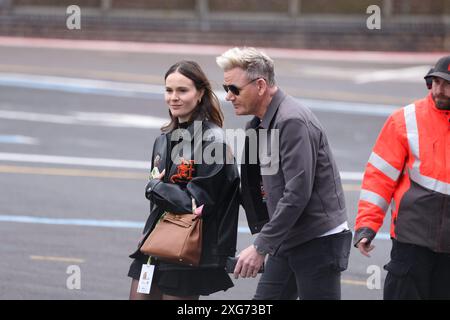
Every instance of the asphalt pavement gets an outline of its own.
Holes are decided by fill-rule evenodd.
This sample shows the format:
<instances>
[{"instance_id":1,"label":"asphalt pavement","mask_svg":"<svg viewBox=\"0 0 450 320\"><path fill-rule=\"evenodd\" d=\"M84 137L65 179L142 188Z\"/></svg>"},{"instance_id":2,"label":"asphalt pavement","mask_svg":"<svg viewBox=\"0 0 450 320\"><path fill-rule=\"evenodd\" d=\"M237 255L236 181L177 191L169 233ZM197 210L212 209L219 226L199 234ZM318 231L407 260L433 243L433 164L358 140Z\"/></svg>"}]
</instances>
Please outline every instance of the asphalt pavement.
<instances>
[{"instance_id":1,"label":"asphalt pavement","mask_svg":"<svg viewBox=\"0 0 450 320\"><path fill-rule=\"evenodd\" d=\"M126 276L130 260L128 256L135 248L148 213L148 202L144 196L152 143L160 133L159 129L168 119L163 97L164 74L170 65L182 59L196 60L204 68L222 102L227 130L242 128L249 117L236 117L230 104L223 99L221 70L215 65L215 57L225 48L206 46L161 46L157 44L139 47L122 44L110 47L108 43L92 42L88 47L69 42L24 40L20 44L2 37L0 47L0 299L128 299L130 280ZM350 225L353 229L362 174L376 137L389 113L427 94L422 77L439 56L404 53L405 60L389 54L371 55L354 53L312 52L272 49L278 85L313 110L326 129L343 180ZM353 247L348 268L342 275L342 299L381 299L385 272L382 267L388 260L390 248L388 216L374 243L376 247L370 259L361 256ZM234 279L235 287L201 299L251 299L257 284L257 279ZM242 211L239 222L238 251L253 243Z\"/></svg>"}]
</instances>

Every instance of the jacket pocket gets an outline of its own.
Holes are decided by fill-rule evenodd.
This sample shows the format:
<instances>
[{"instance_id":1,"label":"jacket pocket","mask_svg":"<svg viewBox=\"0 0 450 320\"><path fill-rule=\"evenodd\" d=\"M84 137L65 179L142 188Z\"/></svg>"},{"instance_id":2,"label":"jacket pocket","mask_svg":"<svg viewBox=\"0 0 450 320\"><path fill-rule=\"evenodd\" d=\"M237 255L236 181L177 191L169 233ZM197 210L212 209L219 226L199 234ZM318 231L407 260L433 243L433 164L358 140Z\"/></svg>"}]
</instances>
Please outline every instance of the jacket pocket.
<instances>
[{"instance_id":1,"label":"jacket pocket","mask_svg":"<svg viewBox=\"0 0 450 320\"><path fill-rule=\"evenodd\" d=\"M337 234L333 242L333 250L335 258L334 265L334 269L340 272L345 271L348 267L352 238L352 234L350 230L347 230Z\"/></svg>"},{"instance_id":2,"label":"jacket pocket","mask_svg":"<svg viewBox=\"0 0 450 320\"><path fill-rule=\"evenodd\" d=\"M384 266L384 269L391 273L395 276L400 277L405 277L408 273L411 268L411 263L399 261L391 260L389 263Z\"/></svg>"},{"instance_id":3,"label":"jacket pocket","mask_svg":"<svg viewBox=\"0 0 450 320\"><path fill-rule=\"evenodd\" d=\"M401 243L393 239L393 243L391 253L391 260L383 268L393 275L399 277L405 277L408 273L413 265L414 258L414 249L413 245Z\"/></svg>"}]
</instances>

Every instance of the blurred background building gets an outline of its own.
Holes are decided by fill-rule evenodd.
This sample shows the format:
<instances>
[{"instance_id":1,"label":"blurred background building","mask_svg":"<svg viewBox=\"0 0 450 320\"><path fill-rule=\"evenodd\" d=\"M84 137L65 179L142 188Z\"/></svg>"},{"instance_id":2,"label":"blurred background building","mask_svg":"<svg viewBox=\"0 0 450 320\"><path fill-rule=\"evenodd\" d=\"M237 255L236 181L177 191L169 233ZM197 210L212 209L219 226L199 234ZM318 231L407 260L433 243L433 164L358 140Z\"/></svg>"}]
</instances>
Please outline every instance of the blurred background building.
<instances>
[{"instance_id":1,"label":"blurred background building","mask_svg":"<svg viewBox=\"0 0 450 320\"><path fill-rule=\"evenodd\" d=\"M0 0L0 35L78 39L124 40L130 41L246 45L273 47L316 49L406 51L436 52L450 50L450 0L444 0L317 0L313 1L297 0L131 0ZM67 30L66 25L67 14L65 8L74 4L81 8L81 30ZM381 29L369 30L365 24L370 14L365 11L371 4L381 7Z\"/></svg>"}]
</instances>

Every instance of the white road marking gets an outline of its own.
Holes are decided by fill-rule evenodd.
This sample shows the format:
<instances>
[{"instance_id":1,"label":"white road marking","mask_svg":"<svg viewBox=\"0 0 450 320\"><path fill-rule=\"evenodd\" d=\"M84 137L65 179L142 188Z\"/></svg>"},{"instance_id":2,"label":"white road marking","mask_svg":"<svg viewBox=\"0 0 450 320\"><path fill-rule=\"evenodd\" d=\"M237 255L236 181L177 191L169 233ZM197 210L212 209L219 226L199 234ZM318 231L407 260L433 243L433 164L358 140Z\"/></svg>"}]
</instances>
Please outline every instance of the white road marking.
<instances>
[{"instance_id":1,"label":"white road marking","mask_svg":"<svg viewBox=\"0 0 450 320\"><path fill-rule=\"evenodd\" d=\"M0 118L5 119L48 123L70 125L83 125L96 126L119 127L126 127L148 129L158 129L169 122L169 118L163 118L133 114L111 113L99 113L77 112L67 115L60 115L44 113L37 113L20 111L0 110Z\"/></svg>"},{"instance_id":2,"label":"white road marking","mask_svg":"<svg viewBox=\"0 0 450 320\"><path fill-rule=\"evenodd\" d=\"M123 97L128 97L152 99L161 99L165 90L163 86L135 83L85 79L22 74L0 73L0 85L46 90L54 90L74 93L87 94L96 94ZM378 116L387 116L398 107L386 105L349 102L345 102L298 98L300 102L313 110L324 111L329 111L337 113L356 114L360 114ZM74 120L61 115L55 115L50 117L49 121L56 123L61 123L72 124ZM226 94L221 90L215 93L224 104Z\"/></svg>"},{"instance_id":3,"label":"white road marking","mask_svg":"<svg viewBox=\"0 0 450 320\"><path fill-rule=\"evenodd\" d=\"M0 153L0 161L17 162L43 163L50 164L73 165L99 167L108 167L121 168L136 169L149 170L149 161L143 161L125 160L101 158L93 158L75 157L59 156L35 154L7 153ZM361 181L363 176L363 172L350 172L342 171L340 174L342 180L355 181Z\"/></svg>"},{"instance_id":4,"label":"white road marking","mask_svg":"<svg viewBox=\"0 0 450 320\"><path fill-rule=\"evenodd\" d=\"M0 161L21 162L44 163L85 166L102 167L127 168L149 170L149 161L143 161L121 160L116 159L94 158L75 157L59 156L55 156L35 154L4 153L0 153Z\"/></svg>"},{"instance_id":5,"label":"white road marking","mask_svg":"<svg viewBox=\"0 0 450 320\"><path fill-rule=\"evenodd\" d=\"M353 181L362 181L364 173L362 172L353 172L341 171L340 174L342 180Z\"/></svg>"},{"instance_id":6,"label":"white road marking","mask_svg":"<svg viewBox=\"0 0 450 320\"><path fill-rule=\"evenodd\" d=\"M362 72L353 78L356 83L360 84L364 84L374 82L404 82L423 83L424 81L423 77L427 74L431 66L416 66L407 68L395 69L381 70L370 72Z\"/></svg>"},{"instance_id":7,"label":"white road marking","mask_svg":"<svg viewBox=\"0 0 450 320\"><path fill-rule=\"evenodd\" d=\"M86 261L83 259L69 257L65 257L45 256L41 256L31 255L30 258L31 260L46 261L56 262L73 263L82 263Z\"/></svg>"},{"instance_id":8,"label":"white road marking","mask_svg":"<svg viewBox=\"0 0 450 320\"><path fill-rule=\"evenodd\" d=\"M87 219L77 219L55 218L28 216L4 215L0 215L0 222L8 222L23 223L38 224L55 225L78 226L100 227L113 228L120 228L141 229L145 226L144 222L129 221L121 220L109 220ZM238 227L238 232L242 234L250 234L248 226L240 225ZM381 232L377 234L376 239L385 240L391 239L390 238L389 234Z\"/></svg>"},{"instance_id":9,"label":"white road marking","mask_svg":"<svg viewBox=\"0 0 450 320\"><path fill-rule=\"evenodd\" d=\"M323 78L325 73L327 78L341 80L349 80L358 84L362 84L374 82L395 82L418 83L423 83L424 81L423 77L425 76L431 67L431 65L421 65L412 67L382 70L355 68L352 69L348 68L317 66L302 66L296 70L299 76L303 76Z\"/></svg>"},{"instance_id":10,"label":"white road marking","mask_svg":"<svg viewBox=\"0 0 450 320\"><path fill-rule=\"evenodd\" d=\"M314 111L332 112L336 113L345 114L353 114L371 116L376 116L385 117L389 116L392 112L399 108L398 105L394 107L390 105L373 104L365 103L350 102L338 101L333 101L310 99L297 99L301 104L309 108Z\"/></svg>"},{"instance_id":11,"label":"white road marking","mask_svg":"<svg viewBox=\"0 0 450 320\"><path fill-rule=\"evenodd\" d=\"M170 122L169 115L167 118L163 118L151 116L146 116L134 114L110 113L77 112L73 115L78 121L83 122L87 124L117 127L149 128L160 128L164 125Z\"/></svg>"},{"instance_id":12,"label":"white road marking","mask_svg":"<svg viewBox=\"0 0 450 320\"><path fill-rule=\"evenodd\" d=\"M351 68L337 67L314 65L302 65L294 70L294 74L300 77L307 77L322 78L342 80L353 80L357 74L373 72L377 70L372 70L360 68Z\"/></svg>"},{"instance_id":13,"label":"white road marking","mask_svg":"<svg viewBox=\"0 0 450 320\"><path fill-rule=\"evenodd\" d=\"M162 86L158 86L149 84L122 82L75 78L27 74L7 73L0 73L0 85L37 89L50 90L54 90L78 93L104 94L108 95L124 97L149 97L149 94L157 92L161 94L165 91L161 91Z\"/></svg>"},{"instance_id":14,"label":"white road marking","mask_svg":"<svg viewBox=\"0 0 450 320\"><path fill-rule=\"evenodd\" d=\"M143 222L139 222L118 220L106 220L84 219L77 219L57 218L41 217L27 216L5 215L0 215L0 221L5 222L27 223L34 224L61 225L85 226L96 227L121 228L134 228L141 229L145 226Z\"/></svg>"},{"instance_id":15,"label":"white road marking","mask_svg":"<svg viewBox=\"0 0 450 320\"><path fill-rule=\"evenodd\" d=\"M39 144L39 140L35 138L19 135L0 135L0 143L11 144L18 144L33 145L37 145Z\"/></svg>"}]
</instances>

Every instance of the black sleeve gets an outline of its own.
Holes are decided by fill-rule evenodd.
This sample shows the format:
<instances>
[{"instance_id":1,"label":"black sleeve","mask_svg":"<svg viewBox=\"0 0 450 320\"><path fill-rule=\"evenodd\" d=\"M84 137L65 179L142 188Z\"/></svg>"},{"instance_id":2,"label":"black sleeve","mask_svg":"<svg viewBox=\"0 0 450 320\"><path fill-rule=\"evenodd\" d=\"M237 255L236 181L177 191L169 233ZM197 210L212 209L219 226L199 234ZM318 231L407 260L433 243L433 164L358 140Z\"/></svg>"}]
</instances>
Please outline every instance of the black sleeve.
<instances>
[{"instance_id":1,"label":"black sleeve","mask_svg":"<svg viewBox=\"0 0 450 320\"><path fill-rule=\"evenodd\" d=\"M361 228L360 228L355 231L354 239L353 243L356 248L357 246L357 245L363 238L367 238L370 244L371 241L375 238L376 234L377 233L373 230L367 227L363 227Z\"/></svg>"}]
</instances>

